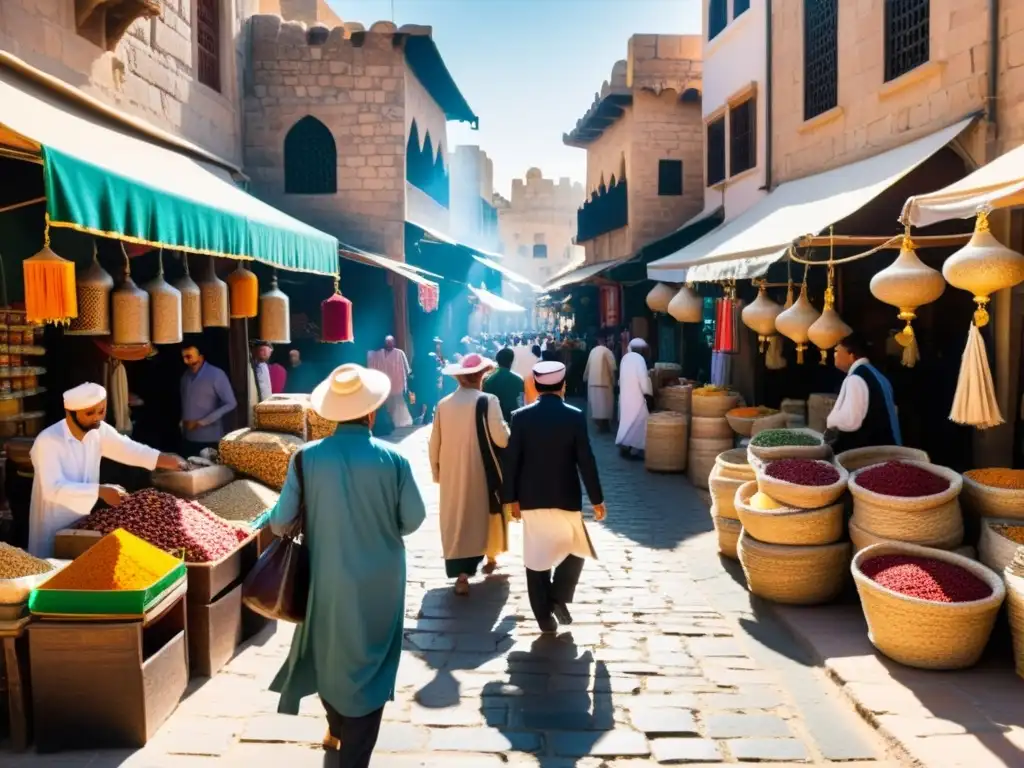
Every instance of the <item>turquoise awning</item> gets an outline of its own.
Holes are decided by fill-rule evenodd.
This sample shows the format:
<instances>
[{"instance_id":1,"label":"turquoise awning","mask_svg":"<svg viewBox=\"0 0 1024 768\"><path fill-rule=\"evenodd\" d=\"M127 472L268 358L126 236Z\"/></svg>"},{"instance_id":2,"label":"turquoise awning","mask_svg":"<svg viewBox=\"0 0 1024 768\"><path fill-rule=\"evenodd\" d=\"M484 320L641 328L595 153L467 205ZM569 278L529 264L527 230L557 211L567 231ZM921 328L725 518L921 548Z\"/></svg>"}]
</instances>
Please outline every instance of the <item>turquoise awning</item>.
<instances>
[{"instance_id":1,"label":"turquoise awning","mask_svg":"<svg viewBox=\"0 0 1024 768\"><path fill-rule=\"evenodd\" d=\"M281 212L238 187L228 170L196 160L169 147L142 138L128 127L116 123L7 68L0 66L0 135L14 135L35 145L43 163L48 216L51 225L139 244L199 254L257 261L282 269L333 275L337 273L338 240Z\"/></svg>"}]
</instances>

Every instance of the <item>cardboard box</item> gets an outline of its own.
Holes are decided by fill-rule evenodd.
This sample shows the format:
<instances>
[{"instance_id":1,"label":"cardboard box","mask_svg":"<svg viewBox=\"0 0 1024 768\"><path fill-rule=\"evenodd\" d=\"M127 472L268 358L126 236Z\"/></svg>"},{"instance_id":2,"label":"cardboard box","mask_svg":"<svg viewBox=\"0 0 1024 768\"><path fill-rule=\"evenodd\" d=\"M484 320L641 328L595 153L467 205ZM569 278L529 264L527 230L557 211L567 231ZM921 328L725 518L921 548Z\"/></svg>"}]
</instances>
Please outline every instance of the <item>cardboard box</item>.
<instances>
[{"instance_id":1,"label":"cardboard box","mask_svg":"<svg viewBox=\"0 0 1024 768\"><path fill-rule=\"evenodd\" d=\"M210 604L201 605L189 600L187 611L187 630L190 670L192 676L212 677L233 657L237 648L244 641L243 612L241 597L242 589L240 581Z\"/></svg>"}]
</instances>

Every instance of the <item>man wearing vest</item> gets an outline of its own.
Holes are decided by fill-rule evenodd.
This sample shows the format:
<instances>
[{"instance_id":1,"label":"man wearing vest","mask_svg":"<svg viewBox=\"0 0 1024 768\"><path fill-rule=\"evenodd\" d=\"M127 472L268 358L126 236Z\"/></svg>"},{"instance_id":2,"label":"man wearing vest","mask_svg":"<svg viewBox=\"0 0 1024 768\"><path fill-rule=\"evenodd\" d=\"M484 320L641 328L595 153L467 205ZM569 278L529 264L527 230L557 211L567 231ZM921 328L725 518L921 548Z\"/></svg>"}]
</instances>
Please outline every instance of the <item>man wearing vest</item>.
<instances>
[{"instance_id":1,"label":"man wearing vest","mask_svg":"<svg viewBox=\"0 0 1024 768\"><path fill-rule=\"evenodd\" d=\"M835 349L835 366L847 374L834 407L827 418L826 438L833 446L835 453L863 447L885 445L902 445L901 435L892 387L888 379L869 362L867 345L860 335L854 332L841 341Z\"/></svg>"}]
</instances>

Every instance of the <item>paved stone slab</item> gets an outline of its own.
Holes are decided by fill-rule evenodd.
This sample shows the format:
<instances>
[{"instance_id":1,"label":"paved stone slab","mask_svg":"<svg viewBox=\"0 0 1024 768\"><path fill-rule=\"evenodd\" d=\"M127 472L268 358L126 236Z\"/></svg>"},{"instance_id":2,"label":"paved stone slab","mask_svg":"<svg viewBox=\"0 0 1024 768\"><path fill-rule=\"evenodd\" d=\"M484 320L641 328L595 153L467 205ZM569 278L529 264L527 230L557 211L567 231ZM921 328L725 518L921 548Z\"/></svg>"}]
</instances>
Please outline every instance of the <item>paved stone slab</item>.
<instances>
[{"instance_id":1,"label":"paved stone slab","mask_svg":"<svg viewBox=\"0 0 1024 768\"><path fill-rule=\"evenodd\" d=\"M630 720L636 729L650 736L696 735L698 730L692 714L689 710L672 708L649 708L647 709L634 709L630 711Z\"/></svg>"},{"instance_id":2,"label":"paved stone slab","mask_svg":"<svg viewBox=\"0 0 1024 768\"><path fill-rule=\"evenodd\" d=\"M555 755L574 757L590 756L603 757L634 756L646 756L650 754L650 747L644 734L632 730L617 729L602 732L572 731L551 733L548 740Z\"/></svg>"},{"instance_id":3,"label":"paved stone slab","mask_svg":"<svg viewBox=\"0 0 1024 768\"><path fill-rule=\"evenodd\" d=\"M428 747L433 751L439 751L487 753L520 752L532 753L540 750L542 743L540 735L536 733L500 731L492 728L446 728L433 730Z\"/></svg>"},{"instance_id":4,"label":"paved stone slab","mask_svg":"<svg viewBox=\"0 0 1024 768\"><path fill-rule=\"evenodd\" d=\"M651 749L653 758L660 763L712 763L722 761L722 755L716 743L712 740L697 738L658 738L651 741Z\"/></svg>"},{"instance_id":5,"label":"paved stone slab","mask_svg":"<svg viewBox=\"0 0 1024 768\"><path fill-rule=\"evenodd\" d=\"M728 748L733 757L741 761L804 761L809 759L809 754L805 745L797 739L788 738L770 739L744 739L728 740Z\"/></svg>"}]
</instances>

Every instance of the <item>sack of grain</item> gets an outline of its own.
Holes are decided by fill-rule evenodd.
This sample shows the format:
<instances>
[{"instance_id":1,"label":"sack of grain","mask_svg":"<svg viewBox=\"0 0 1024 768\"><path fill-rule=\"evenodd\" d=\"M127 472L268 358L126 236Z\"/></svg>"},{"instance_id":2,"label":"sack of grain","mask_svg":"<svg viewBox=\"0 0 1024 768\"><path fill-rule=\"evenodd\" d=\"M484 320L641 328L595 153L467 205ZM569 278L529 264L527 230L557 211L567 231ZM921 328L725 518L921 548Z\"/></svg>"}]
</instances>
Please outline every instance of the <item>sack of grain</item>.
<instances>
[{"instance_id":1,"label":"sack of grain","mask_svg":"<svg viewBox=\"0 0 1024 768\"><path fill-rule=\"evenodd\" d=\"M307 434L310 441L318 440L333 435L337 427L337 422L324 419L311 408L307 411L308 427Z\"/></svg>"},{"instance_id":2,"label":"sack of grain","mask_svg":"<svg viewBox=\"0 0 1024 768\"><path fill-rule=\"evenodd\" d=\"M309 395L284 394L273 395L256 405L254 409L255 419L255 428L260 430L293 434L306 439L308 432L308 418L307 414L311 409Z\"/></svg>"},{"instance_id":3,"label":"sack of grain","mask_svg":"<svg viewBox=\"0 0 1024 768\"><path fill-rule=\"evenodd\" d=\"M219 517L228 521L250 523L260 517L268 510L275 506L279 498L279 493L253 480L239 479L201 498L200 502L208 509Z\"/></svg>"},{"instance_id":4,"label":"sack of grain","mask_svg":"<svg viewBox=\"0 0 1024 768\"><path fill-rule=\"evenodd\" d=\"M243 428L226 435L221 441L219 449L221 460L237 472L254 478L276 490L280 490L284 484L291 456L304 442L299 436L259 431Z\"/></svg>"},{"instance_id":5,"label":"sack of grain","mask_svg":"<svg viewBox=\"0 0 1024 768\"><path fill-rule=\"evenodd\" d=\"M152 471L151 476L151 482L156 488L181 498L192 499L220 488L232 482L235 478L234 472L230 467L222 465L214 465L182 471Z\"/></svg>"}]
</instances>

